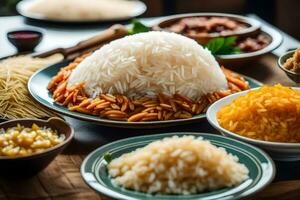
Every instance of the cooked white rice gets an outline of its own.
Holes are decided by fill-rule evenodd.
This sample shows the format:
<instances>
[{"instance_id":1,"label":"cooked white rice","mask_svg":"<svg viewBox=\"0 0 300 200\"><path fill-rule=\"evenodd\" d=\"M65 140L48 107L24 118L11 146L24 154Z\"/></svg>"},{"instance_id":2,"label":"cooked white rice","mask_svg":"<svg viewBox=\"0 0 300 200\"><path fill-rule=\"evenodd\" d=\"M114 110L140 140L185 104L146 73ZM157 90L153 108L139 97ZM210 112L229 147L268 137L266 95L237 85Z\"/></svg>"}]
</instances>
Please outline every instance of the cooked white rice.
<instances>
[{"instance_id":1,"label":"cooked white rice","mask_svg":"<svg viewBox=\"0 0 300 200\"><path fill-rule=\"evenodd\" d=\"M130 97L147 96L154 96L160 93L171 95L177 93L184 95L193 99L197 99L208 93L217 91L228 88L226 78L212 54L206 49L193 40L179 34L164 32L147 32L125 37L114 41L104 46L85 59L72 73L69 79L69 86L82 81L86 82L85 91L91 96L95 96L101 93L117 93L126 95Z\"/></svg>"},{"instance_id":2,"label":"cooked white rice","mask_svg":"<svg viewBox=\"0 0 300 200\"><path fill-rule=\"evenodd\" d=\"M45 18L57 20L75 21L94 20L102 20L116 18L125 18L131 16L134 11L136 3L135 1L121 0L36 0L28 7L28 11L32 14L38 15Z\"/></svg>"},{"instance_id":3,"label":"cooked white rice","mask_svg":"<svg viewBox=\"0 0 300 200\"><path fill-rule=\"evenodd\" d=\"M120 157L113 160L108 164L108 171L116 184L126 188L149 193L178 194L191 194L206 191L210 191L225 187L231 187L239 184L248 178L249 171L244 164L240 164L237 157L227 153L225 149L216 147L209 142L193 136L187 136L179 137L175 136L170 138L165 138L162 140L153 142L146 146L129 153L125 154Z\"/></svg>"}]
</instances>

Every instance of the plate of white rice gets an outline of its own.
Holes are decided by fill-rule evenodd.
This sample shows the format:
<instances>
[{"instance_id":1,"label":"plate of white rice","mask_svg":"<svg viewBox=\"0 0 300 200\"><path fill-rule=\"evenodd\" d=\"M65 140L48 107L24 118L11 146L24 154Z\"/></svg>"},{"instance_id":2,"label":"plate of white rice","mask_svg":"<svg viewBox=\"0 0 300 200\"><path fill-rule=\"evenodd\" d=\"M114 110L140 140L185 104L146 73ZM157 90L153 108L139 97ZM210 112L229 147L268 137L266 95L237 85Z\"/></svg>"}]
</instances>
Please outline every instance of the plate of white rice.
<instances>
[{"instance_id":1,"label":"plate of white rice","mask_svg":"<svg viewBox=\"0 0 300 200\"><path fill-rule=\"evenodd\" d=\"M235 199L244 198L261 190L273 180L275 173L274 163L266 153L256 147L231 139L216 135L204 133L197 133L182 132L134 137L117 141L98 148L87 156L83 162L81 168L81 174L86 183L93 189L98 192L115 199L124 199L128 200L147 199L175 200L184 199Z\"/></svg>"},{"instance_id":2,"label":"plate of white rice","mask_svg":"<svg viewBox=\"0 0 300 200\"><path fill-rule=\"evenodd\" d=\"M45 21L49 22L70 23L90 23L97 22L114 21L127 20L141 15L147 10L146 6L143 2L136 0L21 0L17 5L17 10L21 15L30 19Z\"/></svg>"},{"instance_id":3,"label":"plate of white rice","mask_svg":"<svg viewBox=\"0 0 300 200\"><path fill-rule=\"evenodd\" d=\"M211 53L193 40L179 34L153 31L154 32L141 33L124 37L105 45L87 57L75 59L72 63L62 63L48 67L39 71L32 76L28 84L28 89L33 98L45 106L53 110L69 116L109 126L128 127L134 128L168 126L198 121L205 118L205 111L208 105L220 98L238 91L260 86L260 83L250 78L243 76L221 67Z\"/></svg>"}]
</instances>

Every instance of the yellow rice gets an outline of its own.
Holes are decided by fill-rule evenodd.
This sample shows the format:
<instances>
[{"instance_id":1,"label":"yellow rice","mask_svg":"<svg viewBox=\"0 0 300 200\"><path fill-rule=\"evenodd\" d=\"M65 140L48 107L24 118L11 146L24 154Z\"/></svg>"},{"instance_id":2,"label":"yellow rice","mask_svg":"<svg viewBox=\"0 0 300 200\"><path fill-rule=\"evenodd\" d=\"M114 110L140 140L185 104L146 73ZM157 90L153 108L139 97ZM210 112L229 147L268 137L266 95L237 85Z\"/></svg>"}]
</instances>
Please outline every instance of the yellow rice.
<instances>
[{"instance_id":1,"label":"yellow rice","mask_svg":"<svg viewBox=\"0 0 300 200\"><path fill-rule=\"evenodd\" d=\"M217 114L217 118L220 126L230 131L246 137L261 140L277 142L300 142L300 92L288 87L287 88L279 84L272 86L264 86L257 90L250 91L245 95L239 97L229 104L222 107Z\"/></svg>"}]
</instances>

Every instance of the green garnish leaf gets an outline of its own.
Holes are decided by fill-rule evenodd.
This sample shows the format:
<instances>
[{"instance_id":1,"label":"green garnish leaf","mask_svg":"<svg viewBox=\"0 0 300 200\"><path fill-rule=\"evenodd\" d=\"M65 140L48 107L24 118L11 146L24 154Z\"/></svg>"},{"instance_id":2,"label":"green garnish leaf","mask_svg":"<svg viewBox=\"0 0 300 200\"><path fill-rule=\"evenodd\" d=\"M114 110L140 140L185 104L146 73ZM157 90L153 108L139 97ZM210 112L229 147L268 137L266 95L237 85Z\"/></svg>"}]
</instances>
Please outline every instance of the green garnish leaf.
<instances>
[{"instance_id":1,"label":"green garnish leaf","mask_svg":"<svg viewBox=\"0 0 300 200\"><path fill-rule=\"evenodd\" d=\"M243 51L238 47L234 47L232 53L235 54L243 53Z\"/></svg>"},{"instance_id":2,"label":"green garnish leaf","mask_svg":"<svg viewBox=\"0 0 300 200\"><path fill-rule=\"evenodd\" d=\"M233 36L231 37L223 37L215 38L211 40L207 43L206 48L210 50L212 54L217 55L222 55L235 54L242 53L241 49L237 47L235 47L236 41L237 38Z\"/></svg>"},{"instance_id":3,"label":"green garnish leaf","mask_svg":"<svg viewBox=\"0 0 300 200\"><path fill-rule=\"evenodd\" d=\"M112 157L110 153L108 152L107 152L103 155L103 159L108 163L110 163L112 159Z\"/></svg>"},{"instance_id":4,"label":"green garnish leaf","mask_svg":"<svg viewBox=\"0 0 300 200\"><path fill-rule=\"evenodd\" d=\"M132 28L128 30L128 33L131 35L144 32L149 32L150 30L150 28L145 25L138 20L137 19L133 19L131 23L132 24Z\"/></svg>"},{"instance_id":5,"label":"green garnish leaf","mask_svg":"<svg viewBox=\"0 0 300 200\"><path fill-rule=\"evenodd\" d=\"M206 46L211 52L213 54L217 54L217 53L223 46L225 42L225 39L223 38L216 38L211 40L210 40Z\"/></svg>"}]
</instances>

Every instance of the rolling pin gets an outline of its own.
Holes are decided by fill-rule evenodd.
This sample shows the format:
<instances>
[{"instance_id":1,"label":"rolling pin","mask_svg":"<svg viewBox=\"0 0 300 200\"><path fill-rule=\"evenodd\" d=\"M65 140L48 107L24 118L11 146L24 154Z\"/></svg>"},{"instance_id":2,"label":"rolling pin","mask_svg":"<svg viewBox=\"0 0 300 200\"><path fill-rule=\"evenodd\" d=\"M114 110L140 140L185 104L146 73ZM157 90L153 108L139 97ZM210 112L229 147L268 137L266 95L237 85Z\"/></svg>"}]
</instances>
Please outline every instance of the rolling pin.
<instances>
[{"instance_id":1,"label":"rolling pin","mask_svg":"<svg viewBox=\"0 0 300 200\"><path fill-rule=\"evenodd\" d=\"M82 41L78 43L74 46L66 48L60 48L52 49L52 50L32 55L34 57L44 58L52 55L58 53L62 54L65 58L72 58L75 56L69 56L73 54L76 55L80 54L80 52L86 52L87 49L95 49L95 47L99 47L100 48L103 44L108 43L113 40L121 38L129 34L125 26L118 24L116 24L94 36L86 40Z\"/></svg>"}]
</instances>

